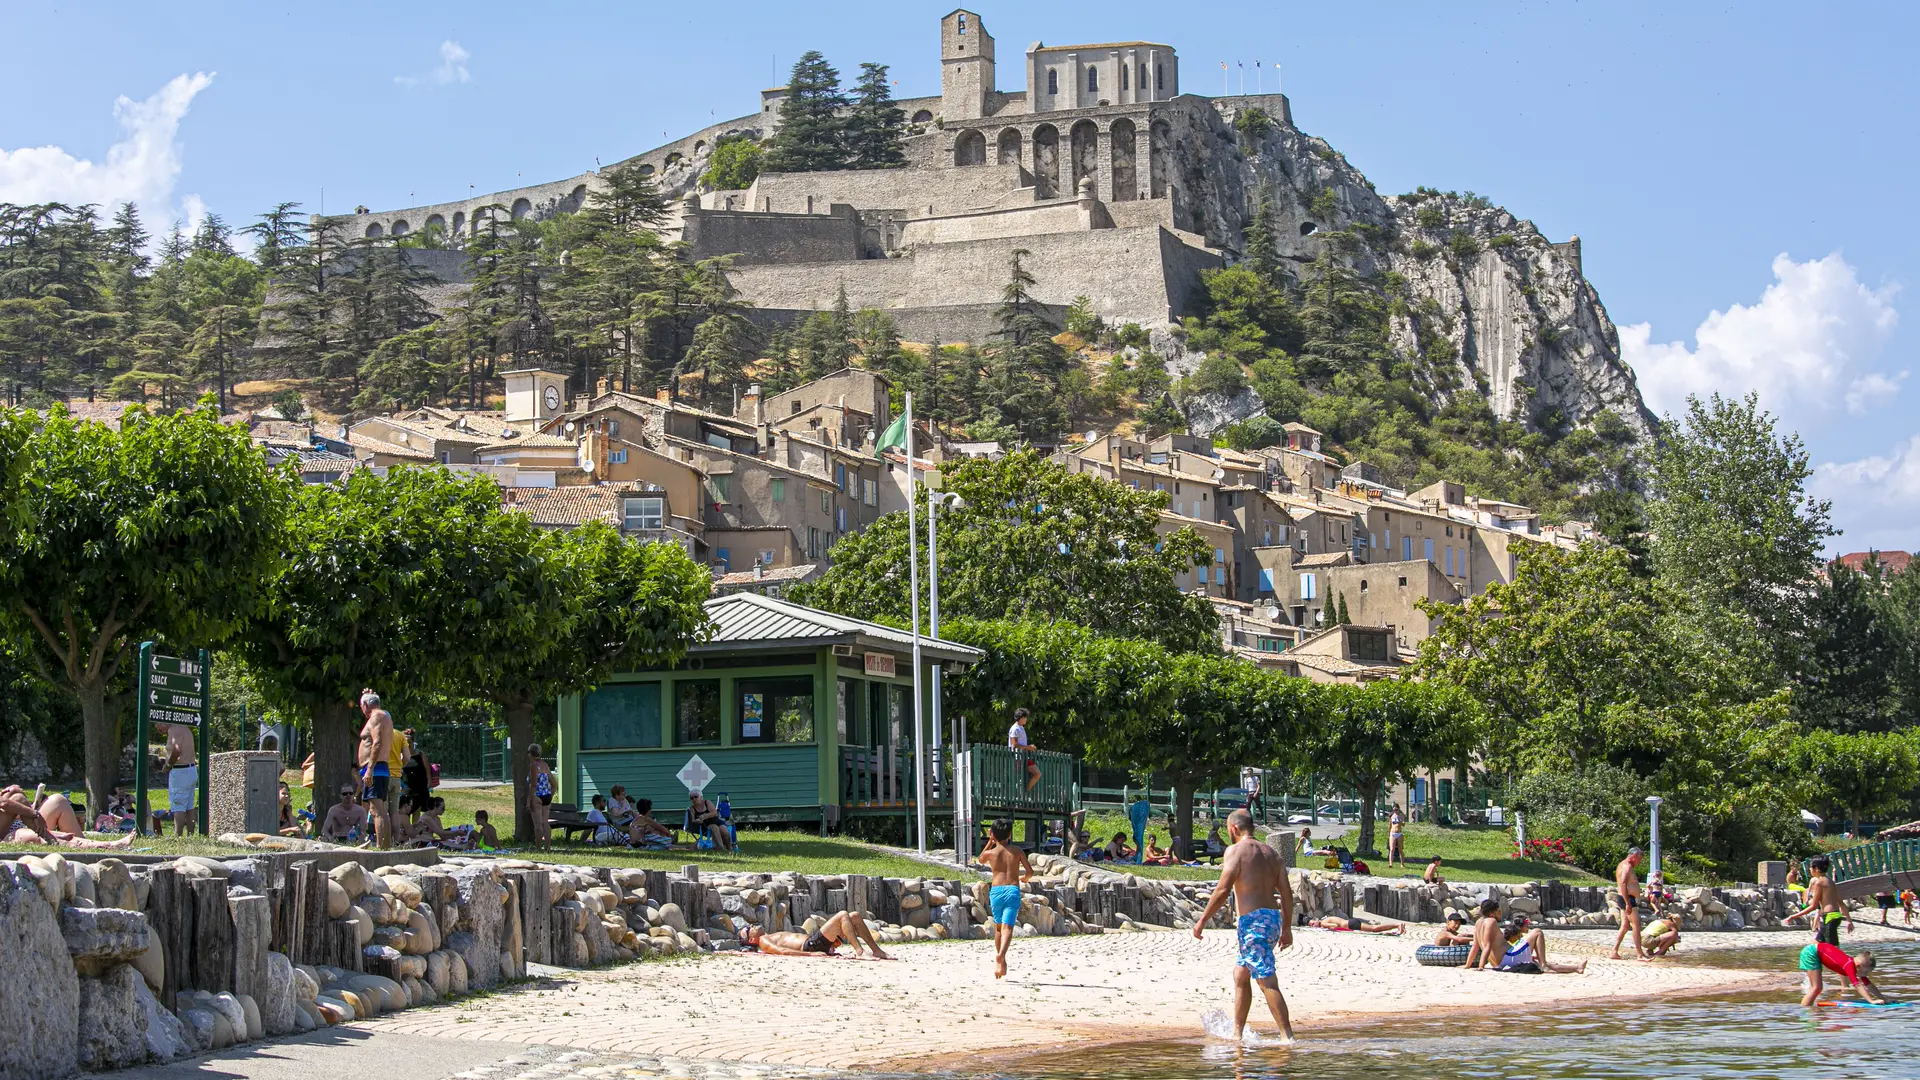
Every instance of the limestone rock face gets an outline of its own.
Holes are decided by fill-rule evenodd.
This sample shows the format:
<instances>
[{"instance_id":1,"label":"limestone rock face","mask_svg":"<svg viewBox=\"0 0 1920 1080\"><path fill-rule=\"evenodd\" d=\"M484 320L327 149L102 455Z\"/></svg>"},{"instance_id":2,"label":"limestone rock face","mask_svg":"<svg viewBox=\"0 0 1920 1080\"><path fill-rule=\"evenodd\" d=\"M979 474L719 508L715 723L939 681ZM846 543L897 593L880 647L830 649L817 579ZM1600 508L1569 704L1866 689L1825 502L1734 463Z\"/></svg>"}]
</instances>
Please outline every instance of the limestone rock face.
<instances>
[{"instance_id":1,"label":"limestone rock face","mask_svg":"<svg viewBox=\"0 0 1920 1080\"><path fill-rule=\"evenodd\" d=\"M80 986L53 906L48 903L33 872L17 863L0 863L0 957L5 957L8 980L15 992L0 993L0 1076L30 1080L63 1077L75 1071L77 1061L77 1031L74 1019L79 1007Z\"/></svg>"},{"instance_id":2,"label":"limestone rock face","mask_svg":"<svg viewBox=\"0 0 1920 1080\"><path fill-rule=\"evenodd\" d=\"M1238 255L1260 191L1271 192L1278 218L1276 231L1281 257L1303 267L1325 246L1316 233L1349 230L1360 240L1350 259L1359 272L1392 271L1406 281L1405 309L1390 322L1390 342L1403 357L1437 357L1433 394L1442 402L1463 391L1482 389L1496 414L1533 424L1552 410L1578 425L1609 412L1642 440L1656 425L1621 354L1617 331L1583 272L1578 237L1552 243L1531 223L1477 197L1423 193L1384 197L1328 143L1277 117L1262 137L1234 131L1232 108L1196 103L1186 124L1177 125L1173 158L1209 166L1185 172L1186 184L1176 200L1175 223ZM1198 359L1169 361L1176 373L1192 369Z\"/></svg>"}]
</instances>

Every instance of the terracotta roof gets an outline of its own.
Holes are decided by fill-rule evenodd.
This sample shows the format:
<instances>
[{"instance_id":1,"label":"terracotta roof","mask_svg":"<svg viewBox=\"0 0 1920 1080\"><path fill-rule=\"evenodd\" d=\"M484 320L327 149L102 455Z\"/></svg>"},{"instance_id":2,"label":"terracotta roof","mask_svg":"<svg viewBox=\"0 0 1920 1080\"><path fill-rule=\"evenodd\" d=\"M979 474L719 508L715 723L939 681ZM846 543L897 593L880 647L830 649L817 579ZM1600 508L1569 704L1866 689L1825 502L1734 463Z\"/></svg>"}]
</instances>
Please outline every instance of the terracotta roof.
<instances>
[{"instance_id":1,"label":"terracotta roof","mask_svg":"<svg viewBox=\"0 0 1920 1080\"><path fill-rule=\"evenodd\" d=\"M770 582L774 583L803 580L813 573L816 568L815 564L800 565L765 569L758 577L750 570L717 575L713 579L713 586L717 588L730 586L749 585L762 582Z\"/></svg>"},{"instance_id":2,"label":"terracotta roof","mask_svg":"<svg viewBox=\"0 0 1920 1080\"><path fill-rule=\"evenodd\" d=\"M347 432L345 441L354 448L372 453L423 461L433 461L432 457L427 453L362 434L351 429Z\"/></svg>"},{"instance_id":3,"label":"terracotta roof","mask_svg":"<svg viewBox=\"0 0 1920 1080\"><path fill-rule=\"evenodd\" d=\"M574 441L566 438L537 432L533 432L510 440L485 444L478 447L479 452L523 448L573 449L576 445Z\"/></svg>"},{"instance_id":4,"label":"terracotta roof","mask_svg":"<svg viewBox=\"0 0 1920 1080\"><path fill-rule=\"evenodd\" d=\"M1168 44L1143 41L1120 41L1054 46L1040 46L1035 52L1074 51L1134 47L1148 47L1172 49Z\"/></svg>"},{"instance_id":5,"label":"terracotta roof","mask_svg":"<svg viewBox=\"0 0 1920 1080\"><path fill-rule=\"evenodd\" d=\"M140 403L130 401L118 400L116 401L70 401L64 403L69 414L75 420L99 422L117 431L122 416L127 408Z\"/></svg>"},{"instance_id":6,"label":"terracotta roof","mask_svg":"<svg viewBox=\"0 0 1920 1080\"><path fill-rule=\"evenodd\" d=\"M1896 550L1847 553L1832 561L1857 571L1864 571L1870 557L1888 574L1898 574L1906 572L1913 556L1908 552Z\"/></svg>"},{"instance_id":7,"label":"terracotta roof","mask_svg":"<svg viewBox=\"0 0 1920 1080\"><path fill-rule=\"evenodd\" d=\"M573 527L592 521L604 521L617 525L622 521L622 494L608 488L575 485L550 488L533 488L513 489L514 497L511 501L502 500L506 508L527 514L538 525L553 527Z\"/></svg>"},{"instance_id":8,"label":"terracotta roof","mask_svg":"<svg viewBox=\"0 0 1920 1080\"><path fill-rule=\"evenodd\" d=\"M1305 556L1296 561L1296 567L1327 567L1348 565L1352 561L1350 552L1327 552Z\"/></svg>"}]
</instances>

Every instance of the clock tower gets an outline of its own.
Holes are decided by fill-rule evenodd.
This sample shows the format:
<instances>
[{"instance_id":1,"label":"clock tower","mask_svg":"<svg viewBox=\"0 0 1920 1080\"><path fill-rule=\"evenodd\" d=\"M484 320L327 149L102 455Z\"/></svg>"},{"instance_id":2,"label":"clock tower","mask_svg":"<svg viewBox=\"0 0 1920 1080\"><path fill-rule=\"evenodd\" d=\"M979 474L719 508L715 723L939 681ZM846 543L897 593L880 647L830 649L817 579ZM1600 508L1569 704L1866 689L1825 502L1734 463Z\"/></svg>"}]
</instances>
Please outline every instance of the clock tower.
<instances>
[{"instance_id":1,"label":"clock tower","mask_svg":"<svg viewBox=\"0 0 1920 1080\"><path fill-rule=\"evenodd\" d=\"M540 421L562 413L566 404L566 390L567 378L564 374L540 368L531 368L505 372L506 394L505 419L509 421Z\"/></svg>"}]
</instances>

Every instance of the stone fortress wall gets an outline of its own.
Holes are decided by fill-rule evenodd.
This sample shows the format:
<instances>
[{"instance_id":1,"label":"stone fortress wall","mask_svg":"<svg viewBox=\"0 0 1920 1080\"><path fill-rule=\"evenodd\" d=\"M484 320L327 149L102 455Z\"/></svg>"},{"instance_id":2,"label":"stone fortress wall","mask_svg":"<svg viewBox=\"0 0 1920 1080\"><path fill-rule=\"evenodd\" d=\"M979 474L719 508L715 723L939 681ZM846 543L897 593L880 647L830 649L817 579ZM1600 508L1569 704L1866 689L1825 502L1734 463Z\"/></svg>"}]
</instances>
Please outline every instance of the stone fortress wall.
<instances>
[{"instance_id":1,"label":"stone fortress wall","mask_svg":"<svg viewBox=\"0 0 1920 1080\"><path fill-rule=\"evenodd\" d=\"M941 23L942 95L897 101L909 122L904 169L763 175L744 191L700 191L698 181L719 138L737 132L764 139L774 131L784 88L762 92L760 112L722 122L625 160L651 175L676 208L662 235L687 242L692 257L734 256L733 284L763 323L783 322L831 305L843 285L852 304L891 311L907 340L980 341L995 325L991 316L1015 249L1028 250L1027 264L1041 281L1035 297L1056 312L1084 294L1104 319L1162 328L1192 310L1202 268L1221 266L1237 239L1239 221L1227 222L1186 193L1211 170L1208 162L1183 160L1183 148L1231 143L1231 131L1211 100L1179 92L1177 58L1168 46L1142 42L1027 48L1024 90L1004 93L994 85L994 41L976 14L962 10L948 14ZM575 211L602 181L600 173L443 204L346 218L348 237L402 235L436 223L458 242L499 206L511 218ZM1258 103L1283 123L1290 115L1284 96L1237 98L1241 106ZM435 276L457 284L465 273L435 260Z\"/></svg>"}]
</instances>

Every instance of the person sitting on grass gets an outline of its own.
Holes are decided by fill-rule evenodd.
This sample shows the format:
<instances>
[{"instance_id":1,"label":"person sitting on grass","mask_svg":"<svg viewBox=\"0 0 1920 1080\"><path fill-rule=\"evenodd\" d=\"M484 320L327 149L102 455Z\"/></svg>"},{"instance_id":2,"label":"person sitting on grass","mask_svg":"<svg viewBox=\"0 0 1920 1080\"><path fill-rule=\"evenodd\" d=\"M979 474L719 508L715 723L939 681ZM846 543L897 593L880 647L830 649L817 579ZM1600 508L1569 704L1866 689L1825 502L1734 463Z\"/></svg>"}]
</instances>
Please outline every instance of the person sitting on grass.
<instances>
[{"instance_id":1,"label":"person sitting on grass","mask_svg":"<svg viewBox=\"0 0 1920 1080\"><path fill-rule=\"evenodd\" d=\"M95 816L95 832L118 832L131 830L136 819L132 798L121 785L115 785L104 812Z\"/></svg>"},{"instance_id":2,"label":"person sitting on grass","mask_svg":"<svg viewBox=\"0 0 1920 1080\"><path fill-rule=\"evenodd\" d=\"M802 957L825 957L838 955L836 949L841 945L850 945L856 958L863 958L869 949L873 959L886 960L893 958L883 951L863 918L858 912L848 911L834 914L817 930L810 934L794 931L768 932L757 926L749 926L742 941L766 955Z\"/></svg>"},{"instance_id":3,"label":"person sitting on grass","mask_svg":"<svg viewBox=\"0 0 1920 1080\"><path fill-rule=\"evenodd\" d=\"M1503 931L1505 947L1499 956L1497 964L1482 964L1502 972L1534 974L1542 973L1579 974L1586 970L1586 960L1576 966L1559 964L1547 960L1544 932L1537 928L1530 928L1525 916L1517 916L1506 925Z\"/></svg>"},{"instance_id":4,"label":"person sitting on grass","mask_svg":"<svg viewBox=\"0 0 1920 1080\"><path fill-rule=\"evenodd\" d=\"M497 849L500 845L498 833L490 821L488 810L480 809L474 812L473 834L477 847L483 850Z\"/></svg>"},{"instance_id":5,"label":"person sitting on grass","mask_svg":"<svg viewBox=\"0 0 1920 1080\"><path fill-rule=\"evenodd\" d=\"M1225 853L1225 843L1220 835L1221 823L1216 819L1212 824L1205 840L1205 856L1207 861L1217 863Z\"/></svg>"},{"instance_id":6,"label":"person sitting on grass","mask_svg":"<svg viewBox=\"0 0 1920 1080\"><path fill-rule=\"evenodd\" d=\"M1649 957L1665 956L1680 940L1682 917L1678 911L1661 916L1643 928L1642 934L1643 944Z\"/></svg>"},{"instance_id":7,"label":"person sitting on grass","mask_svg":"<svg viewBox=\"0 0 1920 1080\"><path fill-rule=\"evenodd\" d=\"M1104 849L1104 856L1109 861L1131 861L1135 854L1135 849L1127 843L1125 832L1116 832Z\"/></svg>"},{"instance_id":8,"label":"person sitting on grass","mask_svg":"<svg viewBox=\"0 0 1920 1080\"><path fill-rule=\"evenodd\" d=\"M1097 861L1101 854L1099 850L1093 846L1089 832L1082 828L1073 832L1068 852L1069 857L1081 861Z\"/></svg>"},{"instance_id":9,"label":"person sitting on grass","mask_svg":"<svg viewBox=\"0 0 1920 1080\"><path fill-rule=\"evenodd\" d=\"M671 848L676 832L654 819L651 813L653 803L648 799L640 799L634 802L626 824L628 843L632 846L661 849Z\"/></svg>"},{"instance_id":10,"label":"person sitting on grass","mask_svg":"<svg viewBox=\"0 0 1920 1080\"><path fill-rule=\"evenodd\" d=\"M1464 918L1458 912L1449 914L1443 926L1436 934L1433 944L1442 947L1450 947L1473 944L1473 935L1462 933Z\"/></svg>"},{"instance_id":11,"label":"person sitting on grass","mask_svg":"<svg viewBox=\"0 0 1920 1080\"><path fill-rule=\"evenodd\" d=\"M616 784L609 789L606 810L609 824L622 831L628 830L634 814L634 804L627 796L625 786Z\"/></svg>"},{"instance_id":12,"label":"person sitting on grass","mask_svg":"<svg viewBox=\"0 0 1920 1080\"><path fill-rule=\"evenodd\" d=\"M614 842L620 835L611 823L607 813L607 801L604 795L596 794L591 797L590 809L584 816L585 821L594 827L589 836L589 842L597 844L609 844Z\"/></svg>"},{"instance_id":13,"label":"person sitting on grass","mask_svg":"<svg viewBox=\"0 0 1920 1080\"><path fill-rule=\"evenodd\" d=\"M1395 936L1403 934L1405 930L1404 924L1367 922L1355 917L1326 916L1317 919L1309 920L1306 925L1338 932L1357 932Z\"/></svg>"},{"instance_id":14,"label":"person sitting on grass","mask_svg":"<svg viewBox=\"0 0 1920 1080\"><path fill-rule=\"evenodd\" d=\"M1157 833L1149 833L1142 864L1147 865L1170 866L1175 864L1175 860L1171 851L1159 847Z\"/></svg>"},{"instance_id":15,"label":"person sitting on grass","mask_svg":"<svg viewBox=\"0 0 1920 1080\"><path fill-rule=\"evenodd\" d=\"M19 787L10 785L0 790L0 843L43 844L79 849L125 848L131 845L133 834L129 833L113 841L94 840L83 835L77 828L78 822L70 803L62 796L46 796L40 799L41 805L38 809ZM55 824L68 824L66 818L71 818L72 829L61 829ZM48 808L54 798L58 798L60 803ZM65 818L57 816L64 806Z\"/></svg>"},{"instance_id":16,"label":"person sitting on grass","mask_svg":"<svg viewBox=\"0 0 1920 1080\"><path fill-rule=\"evenodd\" d=\"M1838 947L1822 941L1805 945L1799 956L1799 969L1806 974L1806 988L1801 1000L1802 1007L1815 1005L1823 991L1823 968L1845 977L1873 1005L1887 1004L1887 999L1869 978L1876 964L1873 952L1864 952L1856 956L1851 956Z\"/></svg>"},{"instance_id":17,"label":"person sitting on grass","mask_svg":"<svg viewBox=\"0 0 1920 1080\"><path fill-rule=\"evenodd\" d=\"M450 839L454 834L442 825L441 817L445 809L445 800L437 796L430 796L424 802L424 807L419 814L410 831L412 843L416 846L430 846Z\"/></svg>"},{"instance_id":18,"label":"person sitting on grass","mask_svg":"<svg viewBox=\"0 0 1920 1080\"><path fill-rule=\"evenodd\" d=\"M339 799L329 810L320 830L319 840L337 843L352 843L364 837L367 833L369 817L368 811L359 801L360 788L355 784L350 783L340 786Z\"/></svg>"}]
</instances>

